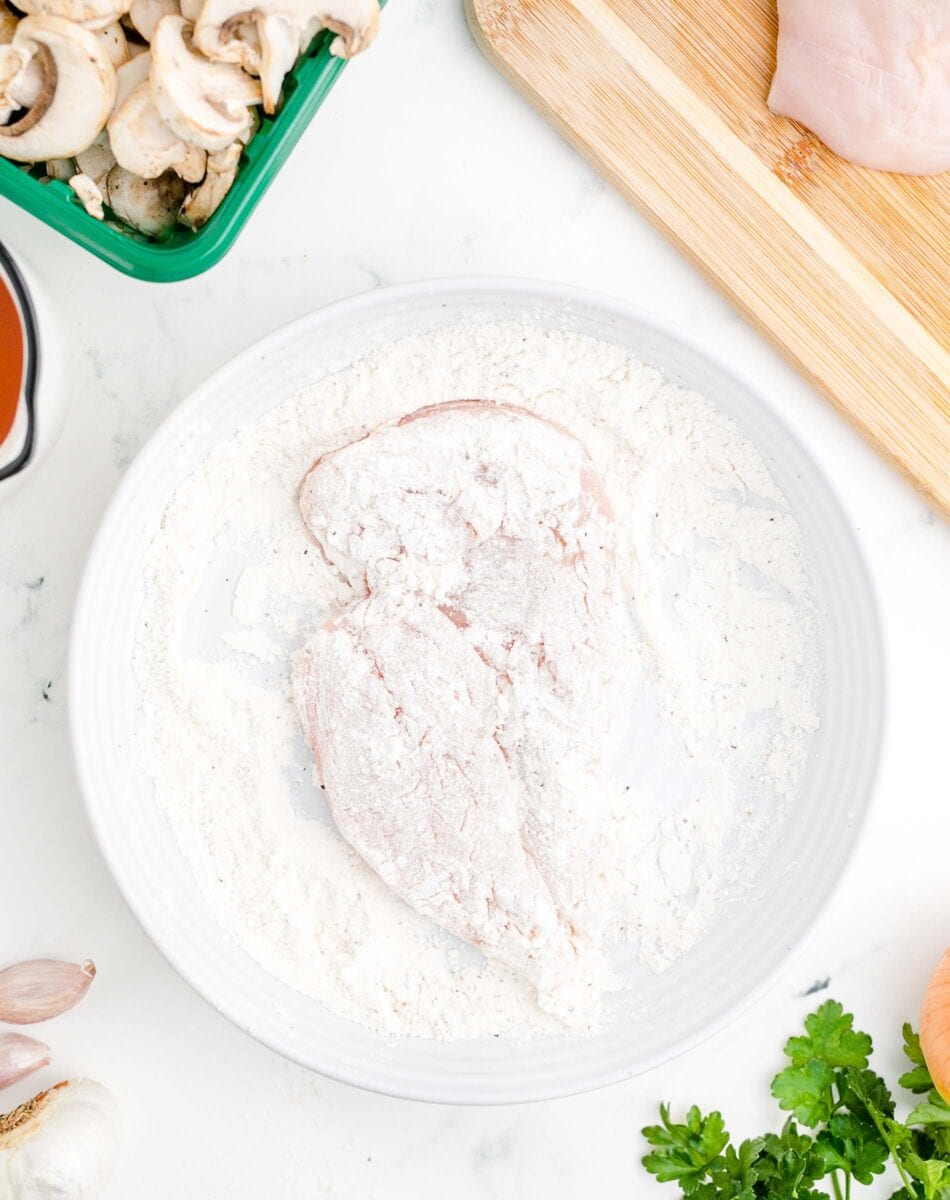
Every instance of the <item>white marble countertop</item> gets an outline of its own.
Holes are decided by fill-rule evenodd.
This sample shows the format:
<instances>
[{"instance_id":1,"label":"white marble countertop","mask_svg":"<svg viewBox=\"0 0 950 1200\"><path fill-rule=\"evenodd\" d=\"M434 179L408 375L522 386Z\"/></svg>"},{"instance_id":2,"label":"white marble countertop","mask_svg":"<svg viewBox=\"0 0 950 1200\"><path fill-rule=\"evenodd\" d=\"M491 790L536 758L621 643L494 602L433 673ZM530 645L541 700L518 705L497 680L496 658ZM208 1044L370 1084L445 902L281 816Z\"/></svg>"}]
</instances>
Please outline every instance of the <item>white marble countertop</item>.
<instances>
[{"instance_id":1,"label":"white marble countertop","mask_svg":"<svg viewBox=\"0 0 950 1200\"><path fill-rule=\"evenodd\" d=\"M918 497L747 327L662 238L620 200L484 61L467 31L459 0L392 0L377 46L347 72L221 266L192 281L162 288L124 278L2 200L0 234L48 287L71 355L71 409L63 437L29 486L0 508L0 961L39 955L97 958L101 974L87 1002L45 1030L56 1049L55 1071L100 1077L120 1095L128 1122L124 1158L109 1195L124 1200L313 1200L325 1197L397 1200L592 1196L619 1200L654 1192L639 1167L640 1130L662 1098L724 1107L730 1126L744 1135L776 1122L767 1087L783 1042L812 1002L802 993L821 980L874 1032L887 1072L897 1068L900 1021L914 1015L929 971L950 938L950 882L941 826L947 799L947 597L950 593L950 534ZM514 1108L452 1109L394 1100L338 1085L282 1060L219 1017L178 978L137 926L106 872L84 816L67 738L63 675L70 616L83 563L100 517L130 459L167 412L212 370L250 341L323 303L394 281L477 273L556 279L615 294L686 325L704 342L735 356L813 452L839 491L874 576L883 617L890 699L875 805L857 856L809 944L778 986L732 1029L682 1059L630 1083L578 1098Z\"/></svg>"}]
</instances>

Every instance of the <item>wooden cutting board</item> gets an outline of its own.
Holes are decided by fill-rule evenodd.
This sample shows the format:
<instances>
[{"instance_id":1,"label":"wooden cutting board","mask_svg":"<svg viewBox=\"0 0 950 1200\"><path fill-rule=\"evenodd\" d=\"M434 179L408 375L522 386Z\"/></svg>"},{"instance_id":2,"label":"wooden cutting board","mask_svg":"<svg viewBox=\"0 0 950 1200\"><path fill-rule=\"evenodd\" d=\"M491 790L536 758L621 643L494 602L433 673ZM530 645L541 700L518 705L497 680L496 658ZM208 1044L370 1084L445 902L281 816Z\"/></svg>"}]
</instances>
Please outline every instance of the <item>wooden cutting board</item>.
<instances>
[{"instance_id":1,"label":"wooden cutting board","mask_svg":"<svg viewBox=\"0 0 950 1200\"><path fill-rule=\"evenodd\" d=\"M693 259L759 329L937 506L950 513L950 175L927 179L870 172L841 161L801 127L768 112L766 99L775 58L775 0L466 0L474 33L486 54L596 167Z\"/></svg>"}]
</instances>

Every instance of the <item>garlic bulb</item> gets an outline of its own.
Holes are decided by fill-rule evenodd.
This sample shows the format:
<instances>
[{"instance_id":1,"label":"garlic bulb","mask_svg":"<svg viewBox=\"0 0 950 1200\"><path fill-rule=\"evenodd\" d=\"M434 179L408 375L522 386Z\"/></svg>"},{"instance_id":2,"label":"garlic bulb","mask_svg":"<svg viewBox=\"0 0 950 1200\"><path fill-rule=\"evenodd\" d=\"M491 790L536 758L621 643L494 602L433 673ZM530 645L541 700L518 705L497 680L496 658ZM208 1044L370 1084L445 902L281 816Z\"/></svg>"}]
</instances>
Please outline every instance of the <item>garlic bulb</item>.
<instances>
[{"instance_id":1,"label":"garlic bulb","mask_svg":"<svg viewBox=\"0 0 950 1200\"><path fill-rule=\"evenodd\" d=\"M118 1157L119 1133L118 1107L111 1093L100 1084L85 1078L61 1082L0 1119L0 1197L4 1200L97 1200L112 1177Z\"/></svg>"},{"instance_id":2,"label":"garlic bulb","mask_svg":"<svg viewBox=\"0 0 950 1200\"><path fill-rule=\"evenodd\" d=\"M82 999L96 974L95 964L88 960L80 964L47 960L37 960L17 964L0 971L0 1022L12 1024L30 1024L55 1017L70 1009Z\"/></svg>"},{"instance_id":3,"label":"garlic bulb","mask_svg":"<svg viewBox=\"0 0 950 1200\"><path fill-rule=\"evenodd\" d=\"M49 1063L50 1059L49 1047L34 1039L18 1034L0 1034L0 1089L9 1086Z\"/></svg>"}]
</instances>

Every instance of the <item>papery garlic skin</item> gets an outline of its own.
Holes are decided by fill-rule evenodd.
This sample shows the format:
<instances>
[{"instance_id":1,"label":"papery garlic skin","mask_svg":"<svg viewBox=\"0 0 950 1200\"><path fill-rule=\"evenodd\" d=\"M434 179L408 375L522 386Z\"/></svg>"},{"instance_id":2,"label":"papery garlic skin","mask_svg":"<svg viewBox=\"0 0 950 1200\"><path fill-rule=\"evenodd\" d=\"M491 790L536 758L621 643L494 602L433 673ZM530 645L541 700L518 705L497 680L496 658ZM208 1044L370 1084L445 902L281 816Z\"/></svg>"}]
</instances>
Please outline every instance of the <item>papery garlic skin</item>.
<instances>
[{"instance_id":1,"label":"papery garlic skin","mask_svg":"<svg viewBox=\"0 0 950 1200\"><path fill-rule=\"evenodd\" d=\"M72 1008L83 998L96 975L96 968L91 959L79 964L49 960L35 960L14 965L0 971L0 1022L11 1024L31 1024L58 1016Z\"/></svg>"},{"instance_id":2,"label":"papery garlic skin","mask_svg":"<svg viewBox=\"0 0 950 1200\"><path fill-rule=\"evenodd\" d=\"M18 1034L0 1034L0 1090L24 1078L39 1068L48 1065L51 1056L49 1047L35 1039Z\"/></svg>"},{"instance_id":3,"label":"papery garlic skin","mask_svg":"<svg viewBox=\"0 0 950 1200\"><path fill-rule=\"evenodd\" d=\"M120 1137L119 1111L115 1099L105 1087L91 1080L78 1079L63 1082L4 1117L0 1116L0 1200L98 1200L113 1175L117 1163Z\"/></svg>"}]
</instances>

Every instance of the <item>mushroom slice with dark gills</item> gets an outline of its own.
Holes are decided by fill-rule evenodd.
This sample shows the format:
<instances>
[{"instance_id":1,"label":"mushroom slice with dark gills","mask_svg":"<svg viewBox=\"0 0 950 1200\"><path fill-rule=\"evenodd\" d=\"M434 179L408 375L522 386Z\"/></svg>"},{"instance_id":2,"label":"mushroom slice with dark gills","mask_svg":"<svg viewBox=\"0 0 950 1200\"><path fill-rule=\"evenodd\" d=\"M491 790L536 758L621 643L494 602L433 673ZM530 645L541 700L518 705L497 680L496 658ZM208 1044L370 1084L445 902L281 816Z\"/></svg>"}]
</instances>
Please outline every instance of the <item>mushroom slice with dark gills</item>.
<instances>
[{"instance_id":1,"label":"mushroom slice with dark gills","mask_svg":"<svg viewBox=\"0 0 950 1200\"><path fill-rule=\"evenodd\" d=\"M20 68L11 81L13 99L17 98L17 80L30 67L38 72L38 91L25 111L11 122L0 126L0 155L24 163L71 157L84 150L95 140L104 126L114 103L116 88L115 70L104 46L96 34L66 19L44 15L27 17L19 23L11 43L0 48L0 62L10 68L19 60ZM0 108L4 107L4 99L0 96ZM0 81L4 73L0 64Z\"/></svg>"}]
</instances>

